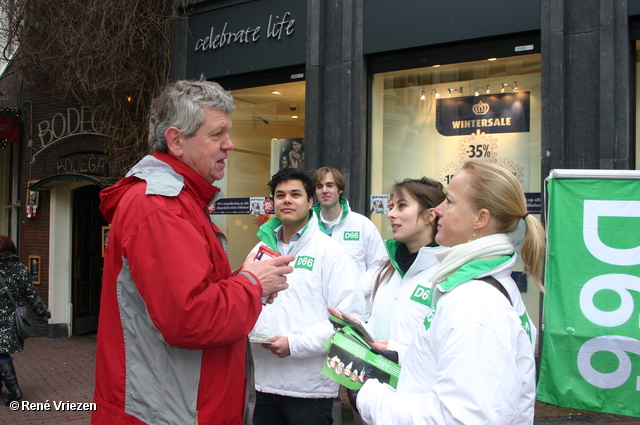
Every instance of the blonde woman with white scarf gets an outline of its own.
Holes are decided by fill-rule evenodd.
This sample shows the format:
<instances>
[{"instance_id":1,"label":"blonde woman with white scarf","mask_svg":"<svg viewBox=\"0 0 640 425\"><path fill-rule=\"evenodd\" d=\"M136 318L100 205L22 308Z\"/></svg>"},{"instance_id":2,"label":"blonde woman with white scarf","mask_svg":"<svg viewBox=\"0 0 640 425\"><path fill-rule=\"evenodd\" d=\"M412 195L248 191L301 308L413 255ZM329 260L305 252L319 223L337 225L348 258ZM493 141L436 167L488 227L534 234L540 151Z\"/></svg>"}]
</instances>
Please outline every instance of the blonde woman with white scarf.
<instances>
[{"instance_id":1,"label":"blonde woman with white scarf","mask_svg":"<svg viewBox=\"0 0 640 425\"><path fill-rule=\"evenodd\" d=\"M482 162L466 162L447 188L447 199L434 210L439 217L436 242L450 248L437 254L441 264L432 281L432 309L409 346L401 372L397 390L368 378L357 396L357 408L367 424L447 424L481 425L534 424L535 369L534 350L537 332L530 319L515 283L510 276L516 260L515 250L508 234L516 230L519 221L525 219L526 230L521 252L526 271L541 288L542 261L544 248L544 231L538 220L528 215L522 187L515 177L505 169Z\"/></svg>"}]
</instances>

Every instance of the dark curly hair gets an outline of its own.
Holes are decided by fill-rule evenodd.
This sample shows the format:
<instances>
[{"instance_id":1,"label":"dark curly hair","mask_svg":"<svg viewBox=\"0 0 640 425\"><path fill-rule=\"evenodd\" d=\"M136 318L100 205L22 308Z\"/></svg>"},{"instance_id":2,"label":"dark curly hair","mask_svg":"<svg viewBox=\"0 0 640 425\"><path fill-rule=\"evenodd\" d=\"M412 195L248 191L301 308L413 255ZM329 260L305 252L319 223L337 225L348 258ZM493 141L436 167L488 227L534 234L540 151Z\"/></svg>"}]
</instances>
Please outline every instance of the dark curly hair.
<instances>
[{"instance_id":1,"label":"dark curly hair","mask_svg":"<svg viewBox=\"0 0 640 425\"><path fill-rule=\"evenodd\" d=\"M301 181L306 192L308 199L313 197L315 192L314 183L310 176L301 170L294 168L283 168L273 175L268 184L272 196L274 196L277 185L290 180L296 180Z\"/></svg>"},{"instance_id":2,"label":"dark curly hair","mask_svg":"<svg viewBox=\"0 0 640 425\"><path fill-rule=\"evenodd\" d=\"M10 237L2 235L0 235L0 255L2 255L8 252L11 253L17 253L16 247L14 243Z\"/></svg>"}]
</instances>

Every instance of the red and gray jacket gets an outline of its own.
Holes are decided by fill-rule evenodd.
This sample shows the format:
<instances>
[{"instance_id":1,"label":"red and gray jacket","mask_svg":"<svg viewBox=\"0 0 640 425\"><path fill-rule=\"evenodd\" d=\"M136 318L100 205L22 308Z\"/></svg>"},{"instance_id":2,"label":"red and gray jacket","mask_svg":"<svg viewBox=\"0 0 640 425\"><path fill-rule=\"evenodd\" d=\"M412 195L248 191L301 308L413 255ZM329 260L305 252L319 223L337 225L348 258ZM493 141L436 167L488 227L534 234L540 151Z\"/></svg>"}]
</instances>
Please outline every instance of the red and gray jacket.
<instances>
[{"instance_id":1,"label":"red and gray jacket","mask_svg":"<svg viewBox=\"0 0 640 425\"><path fill-rule=\"evenodd\" d=\"M91 424L242 424L245 401L247 335L255 323L261 310L261 286L254 275L244 272L232 275L225 249L226 239L206 213L207 205L220 195L219 191L182 162L166 154L155 152L142 160L117 184L102 191L100 210L111 225L105 256L97 348L95 401L97 405Z\"/></svg>"}]
</instances>

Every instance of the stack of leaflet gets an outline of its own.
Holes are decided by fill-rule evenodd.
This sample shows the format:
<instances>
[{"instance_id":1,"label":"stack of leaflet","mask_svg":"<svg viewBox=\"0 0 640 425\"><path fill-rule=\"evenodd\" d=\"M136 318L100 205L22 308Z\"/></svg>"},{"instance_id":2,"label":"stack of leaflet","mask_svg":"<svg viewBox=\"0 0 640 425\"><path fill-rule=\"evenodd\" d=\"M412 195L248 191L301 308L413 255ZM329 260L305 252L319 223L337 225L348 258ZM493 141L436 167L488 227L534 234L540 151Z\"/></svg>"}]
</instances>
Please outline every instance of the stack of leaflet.
<instances>
[{"instance_id":1,"label":"stack of leaflet","mask_svg":"<svg viewBox=\"0 0 640 425\"><path fill-rule=\"evenodd\" d=\"M362 388L366 371L371 371L371 375L382 383L386 383L396 388L400 371L400 366L386 358L376 354L371 351L373 340L361 323L341 312L342 319L331 315L330 320L335 329L335 334L323 343L328 352L327 358L322 371L323 375L343 385L347 388L356 390Z\"/></svg>"}]
</instances>

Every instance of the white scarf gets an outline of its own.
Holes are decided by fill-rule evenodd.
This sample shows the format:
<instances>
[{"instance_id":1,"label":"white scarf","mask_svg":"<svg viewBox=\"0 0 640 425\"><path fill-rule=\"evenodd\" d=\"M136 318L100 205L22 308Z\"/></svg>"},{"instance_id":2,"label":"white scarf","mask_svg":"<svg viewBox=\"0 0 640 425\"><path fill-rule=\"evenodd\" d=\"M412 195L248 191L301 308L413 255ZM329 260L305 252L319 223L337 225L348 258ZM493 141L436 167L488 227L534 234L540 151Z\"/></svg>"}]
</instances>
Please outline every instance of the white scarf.
<instances>
[{"instance_id":1,"label":"white scarf","mask_svg":"<svg viewBox=\"0 0 640 425\"><path fill-rule=\"evenodd\" d=\"M440 265L432 280L434 286L441 283L462 266L477 259L484 258L510 255L514 253L515 249L508 234L498 233L467 242L435 253L436 258L440 261Z\"/></svg>"}]
</instances>

